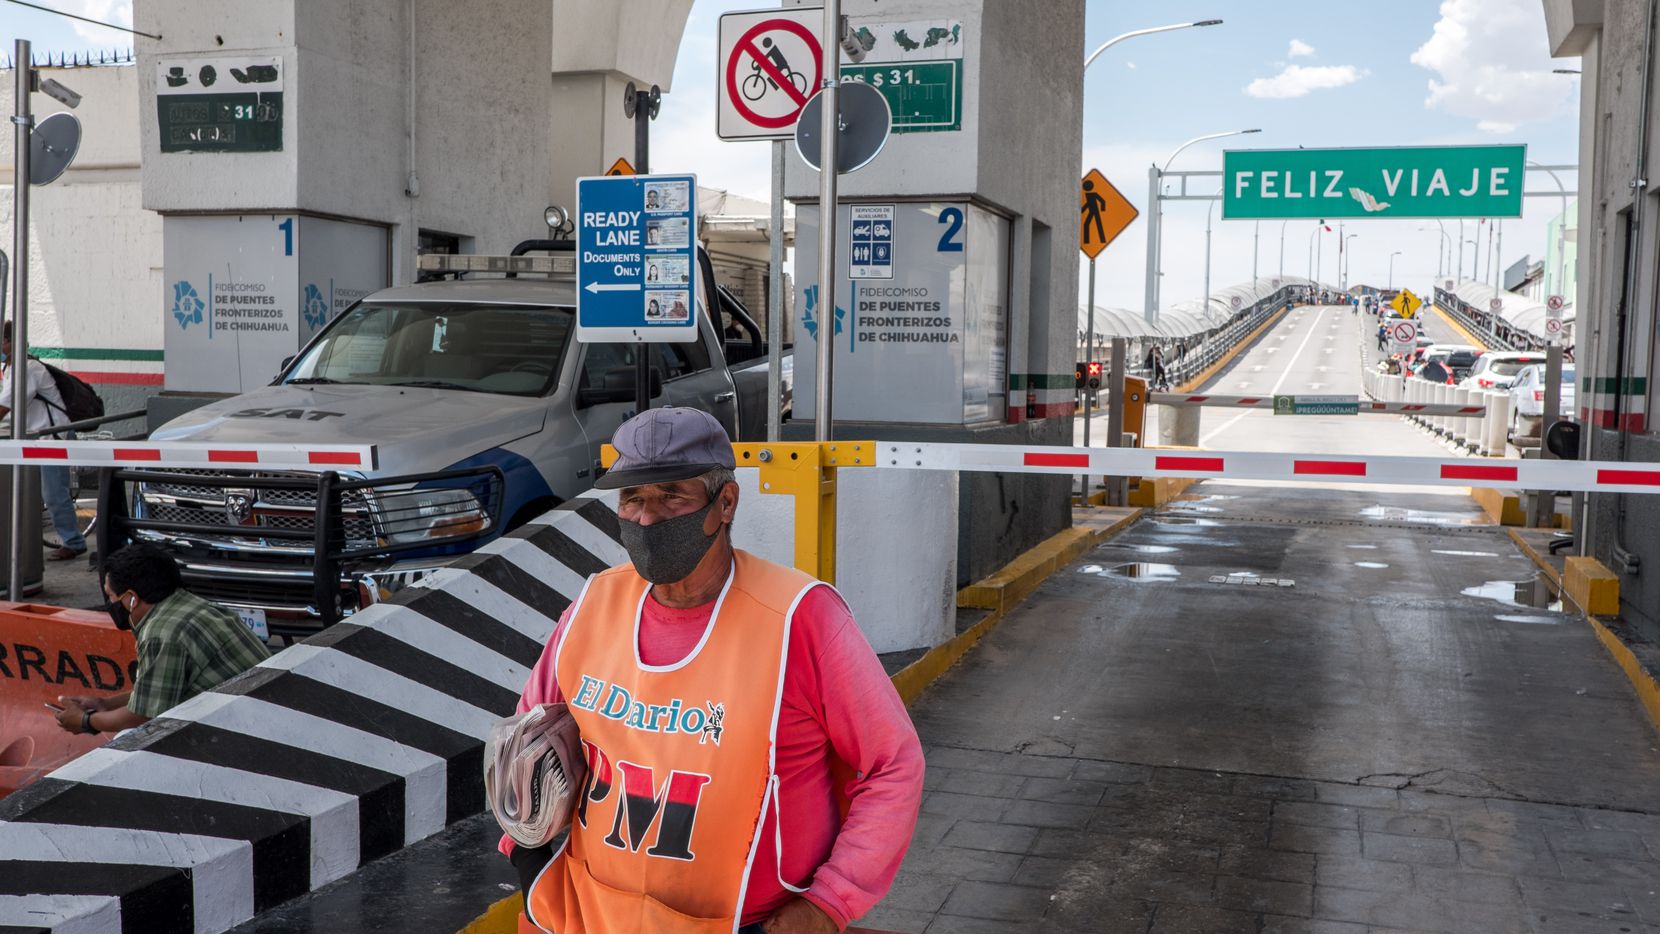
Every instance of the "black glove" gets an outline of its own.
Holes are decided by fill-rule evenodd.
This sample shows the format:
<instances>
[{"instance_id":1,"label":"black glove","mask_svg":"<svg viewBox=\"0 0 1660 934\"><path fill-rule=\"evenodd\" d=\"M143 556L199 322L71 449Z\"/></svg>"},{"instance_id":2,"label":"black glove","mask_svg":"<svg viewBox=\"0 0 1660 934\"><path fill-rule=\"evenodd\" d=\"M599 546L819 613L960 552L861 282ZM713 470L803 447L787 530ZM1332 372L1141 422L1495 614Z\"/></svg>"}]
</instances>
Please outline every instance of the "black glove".
<instances>
[{"instance_id":1,"label":"black glove","mask_svg":"<svg viewBox=\"0 0 1660 934\"><path fill-rule=\"evenodd\" d=\"M555 844L561 841L556 840L539 847L514 846L510 855L510 861L518 873L522 898L525 898L527 910L528 894L537 877L552 859L555 851Z\"/></svg>"}]
</instances>

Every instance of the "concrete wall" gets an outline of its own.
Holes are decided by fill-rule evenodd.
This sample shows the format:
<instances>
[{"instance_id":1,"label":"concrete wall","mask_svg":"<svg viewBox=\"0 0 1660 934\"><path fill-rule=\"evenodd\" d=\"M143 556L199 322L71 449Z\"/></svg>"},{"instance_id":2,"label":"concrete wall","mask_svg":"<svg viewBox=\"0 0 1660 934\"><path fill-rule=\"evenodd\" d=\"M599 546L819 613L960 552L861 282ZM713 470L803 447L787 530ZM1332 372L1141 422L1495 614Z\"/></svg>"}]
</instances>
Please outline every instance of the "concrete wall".
<instances>
[{"instance_id":1,"label":"concrete wall","mask_svg":"<svg viewBox=\"0 0 1660 934\"><path fill-rule=\"evenodd\" d=\"M1076 190L1081 148L1081 102L1084 12L1081 0L1054 0L1040 4L952 0L846 0L844 11L857 25L862 18L891 22L947 18L963 21L964 104L960 131L895 134L872 164L840 179L840 196L847 201L925 196L971 200L1010 218L1008 371L1011 378L1008 424L972 429L837 423L839 437L947 442L1070 445L1077 262ZM977 580L1071 523L1066 478L965 473L959 482L958 585ZM796 203L816 203L818 174L792 153L788 163L785 194ZM786 427L787 438L811 437L811 422L797 421Z\"/></svg>"},{"instance_id":2,"label":"concrete wall","mask_svg":"<svg viewBox=\"0 0 1660 934\"><path fill-rule=\"evenodd\" d=\"M276 54L287 68L282 152L265 153L161 153L154 117L142 117L144 206L160 212L303 211L392 225L393 281L411 281L417 231L424 228L471 237L478 252L505 252L520 239L546 235L539 213L552 197L547 78L552 47L546 3L535 0L487 0L461 5L435 0L351 0L306 4L252 0L140 0L134 11L138 28L163 34L164 40L138 39L141 115L154 113L155 62L163 58ZM419 195L405 194L411 171L419 180Z\"/></svg>"},{"instance_id":3,"label":"concrete wall","mask_svg":"<svg viewBox=\"0 0 1660 934\"><path fill-rule=\"evenodd\" d=\"M143 407L143 400L160 388L162 322L161 218L141 206L139 167L138 69L129 65L91 68L48 68L41 71L84 95L74 114L82 122L83 142L69 170L51 185L33 188L31 200L29 339L33 352L93 382L111 412ZM6 254L12 254L12 132L0 133L0 234ZM30 100L37 119L68 109L44 94L35 93ZM121 432L137 427L119 424L111 427ZM4 72L2 80L10 86L11 72Z\"/></svg>"},{"instance_id":4,"label":"concrete wall","mask_svg":"<svg viewBox=\"0 0 1660 934\"><path fill-rule=\"evenodd\" d=\"M1653 258L1660 249L1660 199L1655 193L1656 147L1660 147L1660 100L1651 93L1644 141L1643 87L1655 82L1656 49L1645 54L1649 0L1544 0L1552 54L1582 56L1576 328L1580 415L1587 423L1587 457L1648 462L1660 461L1660 439L1653 430L1657 268ZM1581 531L1582 547L1621 575L1622 615L1651 639L1660 637L1660 501L1652 496L1592 496L1588 523ZM1631 260L1634 275L1627 282L1628 218L1640 218L1643 228ZM1643 194L1634 193L1631 182L1639 177L1651 180ZM1638 558L1640 573L1627 573L1626 555ZM1638 164L1639 143L1646 146L1643 165Z\"/></svg>"}]
</instances>

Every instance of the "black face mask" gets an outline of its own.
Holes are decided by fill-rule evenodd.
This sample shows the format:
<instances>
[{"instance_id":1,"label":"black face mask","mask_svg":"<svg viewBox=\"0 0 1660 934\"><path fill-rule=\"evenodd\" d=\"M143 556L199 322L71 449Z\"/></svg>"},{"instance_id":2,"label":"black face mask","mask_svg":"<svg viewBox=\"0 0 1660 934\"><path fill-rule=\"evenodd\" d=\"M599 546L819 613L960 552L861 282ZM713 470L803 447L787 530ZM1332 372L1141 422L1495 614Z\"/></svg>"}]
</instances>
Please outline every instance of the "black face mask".
<instances>
[{"instance_id":1,"label":"black face mask","mask_svg":"<svg viewBox=\"0 0 1660 934\"><path fill-rule=\"evenodd\" d=\"M620 522L621 540L637 572L652 584L668 584L683 580L692 573L712 546L718 535L707 535L702 531L705 518L714 505L713 501L695 513L653 523L650 527L626 519Z\"/></svg>"},{"instance_id":2,"label":"black face mask","mask_svg":"<svg viewBox=\"0 0 1660 934\"><path fill-rule=\"evenodd\" d=\"M103 608L110 616L115 626L124 631L130 631L132 627L130 610L123 602L117 600L106 603Z\"/></svg>"}]
</instances>

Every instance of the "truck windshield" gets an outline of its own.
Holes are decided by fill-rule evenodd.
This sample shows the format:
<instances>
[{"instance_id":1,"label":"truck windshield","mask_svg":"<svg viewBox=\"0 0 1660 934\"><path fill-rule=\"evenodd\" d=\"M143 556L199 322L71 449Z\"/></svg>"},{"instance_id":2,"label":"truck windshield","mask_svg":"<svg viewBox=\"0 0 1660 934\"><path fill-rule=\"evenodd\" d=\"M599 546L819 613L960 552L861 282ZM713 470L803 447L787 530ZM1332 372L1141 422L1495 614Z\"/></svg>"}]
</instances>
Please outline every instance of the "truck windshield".
<instances>
[{"instance_id":1,"label":"truck windshield","mask_svg":"<svg viewBox=\"0 0 1660 934\"><path fill-rule=\"evenodd\" d=\"M363 302L345 312L289 371L285 383L344 383L413 386L526 396L542 395L554 385L573 320L571 309L542 306L424 303L404 305Z\"/></svg>"}]
</instances>

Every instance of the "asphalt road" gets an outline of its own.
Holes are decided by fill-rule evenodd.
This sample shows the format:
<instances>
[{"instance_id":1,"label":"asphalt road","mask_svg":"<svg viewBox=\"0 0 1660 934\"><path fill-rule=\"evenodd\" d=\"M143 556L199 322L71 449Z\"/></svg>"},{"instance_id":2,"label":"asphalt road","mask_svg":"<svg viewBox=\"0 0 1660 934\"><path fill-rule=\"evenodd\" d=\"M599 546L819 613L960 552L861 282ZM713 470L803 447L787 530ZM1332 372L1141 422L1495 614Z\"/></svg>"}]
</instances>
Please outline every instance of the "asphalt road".
<instances>
[{"instance_id":1,"label":"asphalt road","mask_svg":"<svg viewBox=\"0 0 1660 934\"><path fill-rule=\"evenodd\" d=\"M895 888L865 923L894 931L1324 934L1660 932L1660 742L1626 681L1582 619L1562 611L1528 559L1460 490L1208 481L1053 575L911 708L929 760L923 813ZM1296 310L1206 388L1215 393L1359 393L1361 329L1374 322L1338 307ZM1206 410L1202 443L1216 449L1447 455L1436 441L1395 416L1293 417L1254 411Z\"/></svg>"}]
</instances>

